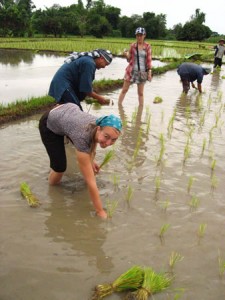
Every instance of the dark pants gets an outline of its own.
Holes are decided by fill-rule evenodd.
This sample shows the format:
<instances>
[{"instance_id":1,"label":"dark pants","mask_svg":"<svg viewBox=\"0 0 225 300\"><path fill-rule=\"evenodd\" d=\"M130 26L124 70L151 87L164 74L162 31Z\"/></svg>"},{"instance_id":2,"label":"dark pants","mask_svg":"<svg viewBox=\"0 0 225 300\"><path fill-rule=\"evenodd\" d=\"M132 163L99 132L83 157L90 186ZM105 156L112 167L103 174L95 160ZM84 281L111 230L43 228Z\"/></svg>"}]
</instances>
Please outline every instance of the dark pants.
<instances>
[{"instance_id":1,"label":"dark pants","mask_svg":"<svg viewBox=\"0 0 225 300\"><path fill-rule=\"evenodd\" d=\"M47 128L47 121L49 112L46 112L41 118L39 122L39 129L42 141L45 147L47 152L50 159L50 167L56 172L64 172L66 169L66 165L67 165L65 148L64 141L64 136L61 136L56 134Z\"/></svg>"},{"instance_id":2,"label":"dark pants","mask_svg":"<svg viewBox=\"0 0 225 300\"><path fill-rule=\"evenodd\" d=\"M217 57L215 57L214 60L214 68L218 67L217 66L221 67L222 65L222 59Z\"/></svg>"},{"instance_id":3,"label":"dark pants","mask_svg":"<svg viewBox=\"0 0 225 300\"><path fill-rule=\"evenodd\" d=\"M67 88L69 89L66 89L61 98L60 102L59 102L60 104L67 103L73 103L79 106L80 110L83 111L82 107L80 103L80 101L72 88Z\"/></svg>"}]
</instances>

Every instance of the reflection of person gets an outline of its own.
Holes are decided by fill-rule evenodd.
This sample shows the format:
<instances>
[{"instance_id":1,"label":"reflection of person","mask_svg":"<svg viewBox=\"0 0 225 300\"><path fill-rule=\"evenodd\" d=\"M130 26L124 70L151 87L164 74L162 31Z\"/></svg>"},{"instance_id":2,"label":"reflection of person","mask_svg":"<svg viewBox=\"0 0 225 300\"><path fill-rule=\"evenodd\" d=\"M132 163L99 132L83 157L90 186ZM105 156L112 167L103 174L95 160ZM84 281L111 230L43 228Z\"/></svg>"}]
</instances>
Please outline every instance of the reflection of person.
<instances>
[{"instance_id":1,"label":"reflection of person","mask_svg":"<svg viewBox=\"0 0 225 300\"><path fill-rule=\"evenodd\" d=\"M183 63L178 67L177 73L180 75L180 78L182 82L183 88L183 92L187 94L190 88L190 82L192 86L192 87L196 89L198 89L199 92L202 93L202 86L203 76L208 74L212 71L211 70L210 68L206 68L194 63L185 63L187 62ZM194 81L197 80L197 87L195 86Z\"/></svg>"},{"instance_id":2,"label":"reflection of person","mask_svg":"<svg viewBox=\"0 0 225 300\"><path fill-rule=\"evenodd\" d=\"M51 169L48 180L50 185L54 185L59 184L66 169L66 157L64 141L64 135L72 142L76 149L78 164L81 172L87 184L90 196L96 211L97 215L103 218L107 218L107 214L103 209L99 193L96 182L95 176L99 171L99 165L94 160L97 143L101 148L105 148L115 143L120 134L122 128L122 124L119 117L112 115L106 116L96 119L96 117L80 110L77 105L70 103L65 103L67 104L58 105L49 112L45 113L41 118L39 124L39 128L42 140L45 146L50 159L50 165Z\"/></svg>"},{"instance_id":3,"label":"reflection of person","mask_svg":"<svg viewBox=\"0 0 225 300\"><path fill-rule=\"evenodd\" d=\"M91 52L74 52L67 58L62 66L58 70L54 76L51 82L49 90L49 95L53 97L57 102L64 103L71 102L76 104L82 109L80 102L85 99L86 96L89 96L95 99L101 104L106 104L109 102L104 97L94 92L92 87L92 83L95 77L96 69L104 68L111 63L112 59L112 54L107 50L102 49L98 49Z\"/></svg>"},{"instance_id":4,"label":"reflection of person","mask_svg":"<svg viewBox=\"0 0 225 300\"><path fill-rule=\"evenodd\" d=\"M135 110L134 117L131 121L130 126L127 118L123 105L118 105L119 113L121 119L123 124L127 124L126 129L121 137L121 143L125 148L123 161L128 160L128 164L129 168L134 166L136 167L140 166L145 162L146 158L147 149L145 143L148 138L148 134L142 128L145 123L142 121L143 107L139 105ZM139 150L136 152L137 148Z\"/></svg>"},{"instance_id":5,"label":"reflection of person","mask_svg":"<svg viewBox=\"0 0 225 300\"><path fill-rule=\"evenodd\" d=\"M218 45L214 46L215 54L214 53L215 58L214 59L214 68L218 67L216 66L221 67L222 65L222 60L223 56L225 53L225 47L224 45L225 41L224 39L220 39L218 43Z\"/></svg>"},{"instance_id":6,"label":"reflection of person","mask_svg":"<svg viewBox=\"0 0 225 300\"><path fill-rule=\"evenodd\" d=\"M135 32L137 42L131 44L129 51L125 51L124 54L127 59L129 63L126 69L125 73L123 86L119 98L119 103L122 103L129 88L132 83L137 83L137 89L138 95L139 105L143 105L144 101L144 97L143 95L145 82L148 80L150 81L152 76L151 75L151 62L152 58L151 51L151 46L145 41L146 33L145 29L141 27L138 27ZM139 75L142 74L142 76Z\"/></svg>"}]
</instances>

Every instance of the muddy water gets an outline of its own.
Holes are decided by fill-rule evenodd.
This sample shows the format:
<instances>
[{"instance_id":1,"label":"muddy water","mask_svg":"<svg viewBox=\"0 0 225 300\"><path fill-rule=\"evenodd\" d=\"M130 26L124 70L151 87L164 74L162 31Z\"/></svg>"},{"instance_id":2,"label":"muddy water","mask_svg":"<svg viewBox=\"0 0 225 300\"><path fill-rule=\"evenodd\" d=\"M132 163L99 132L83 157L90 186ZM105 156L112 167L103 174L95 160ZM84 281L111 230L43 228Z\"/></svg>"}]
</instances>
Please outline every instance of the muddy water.
<instances>
[{"instance_id":1,"label":"muddy water","mask_svg":"<svg viewBox=\"0 0 225 300\"><path fill-rule=\"evenodd\" d=\"M136 86L131 87L122 107L118 107L117 102L119 91L108 94L115 104L100 109L83 105L84 109L96 115L111 113L120 114L125 124L123 135L116 145L116 156L96 178L104 205L109 201L119 201L111 220L103 221L95 217L86 188L75 161L74 150L71 146L67 146L68 168L61 186L49 187L47 182L48 168L48 159L40 139L37 127L40 115L4 126L0 131L1 146L0 151L1 160L0 187L0 216L1 220L0 249L1 262L0 277L0 299L14 300L43 299L59 300L63 299L72 300L90 299L93 287L97 284L113 281L119 275L135 264L153 267L156 271L170 270L168 262L173 250L184 258L174 266L175 279L171 288L154 296L154 299L178 299L178 293L181 299L223 299L225 291L224 278L219 276L218 255L225 261L225 186L224 157L225 137L224 122L225 82L221 77L224 71L217 75L209 75L204 78L203 85L204 92L199 99L197 91L192 90L186 98L181 96L181 85L175 70L154 78L145 88L145 105L142 111L137 106ZM20 194L19 186L22 181L27 181L35 194L42 203L39 209L30 209ZM160 133L165 147L165 152L159 162L160 148ZM98 149L97 160L101 163L106 150ZM159 236L161 228L166 224L170 226L161 239ZM188 137L190 154L185 160L184 152ZM153 104L154 96L161 96L164 101L160 104ZM198 236L199 226L206 225L203 237ZM113 294L106 299L122 299L122 294ZM173 126L168 133L169 125L175 109ZM191 176L195 179L188 192L188 183ZM147 130L149 112L151 114L150 131ZM128 200L127 193L130 187L134 193ZM216 166L212 171L212 161L216 160ZM202 144L205 138L206 144L204 152ZM156 178L160 183L156 190Z\"/></svg>"},{"instance_id":2,"label":"muddy water","mask_svg":"<svg viewBox=\"0 0 225 300\"><path fill-rule=\"evenodd\" d=\"M28 51L6 50L0 49L0 104L7 104L19 100L42 96L48 93L50 82L58 68L63 64L65 57L60 56L47 53L36 54L32 52ZM123 78L124 70L127 65L126 60L121 58L114 58L112 64L104 69L97 70L95 78L96 80L113 78L111 79L118 79ZM153 67L163 66L165 64L157 60L153 60Z\"/></svg>"}]
</instances>

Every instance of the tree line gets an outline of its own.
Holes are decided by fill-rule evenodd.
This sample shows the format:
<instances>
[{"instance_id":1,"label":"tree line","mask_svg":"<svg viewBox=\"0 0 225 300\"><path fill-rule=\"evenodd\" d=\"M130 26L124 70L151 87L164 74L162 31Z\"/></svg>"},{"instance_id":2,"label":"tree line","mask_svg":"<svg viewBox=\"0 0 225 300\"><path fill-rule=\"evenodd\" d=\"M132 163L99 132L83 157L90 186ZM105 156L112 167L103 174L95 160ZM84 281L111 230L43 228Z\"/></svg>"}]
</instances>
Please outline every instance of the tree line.
<instances>
[{"instance_id":1,"label":"tree line","mask_svg":"<svg viewBox=\"0 0 225 300\"><path fill-rule=\"evenodd\" d=\"M201 41L211 36L212 32L210 28L205 25L205 13L201 12L200 9L196 9L195 12L185 24L177 24L171 29L166 28L166 14L156 14L153 12L145 12L141 15L134 14L130 17L125 16L121 16L121 9L110 5L106 5L103 0L92 1L88 0L85 7L82 0L78 0L77 4L73 4L67 7L63 7L56 4L49 8L41 9L37 9L31 0L0 0L0 36L5 37L31 37L37 34L41 34L45 36L52 35L55 37L60 37L74 35L82 37L91 35L97 38L110 37L120 37L129 38L134 37L135 28L141 26L146 28L148 39L170 39L186 41Z\"/></svg>"}]
</instances>

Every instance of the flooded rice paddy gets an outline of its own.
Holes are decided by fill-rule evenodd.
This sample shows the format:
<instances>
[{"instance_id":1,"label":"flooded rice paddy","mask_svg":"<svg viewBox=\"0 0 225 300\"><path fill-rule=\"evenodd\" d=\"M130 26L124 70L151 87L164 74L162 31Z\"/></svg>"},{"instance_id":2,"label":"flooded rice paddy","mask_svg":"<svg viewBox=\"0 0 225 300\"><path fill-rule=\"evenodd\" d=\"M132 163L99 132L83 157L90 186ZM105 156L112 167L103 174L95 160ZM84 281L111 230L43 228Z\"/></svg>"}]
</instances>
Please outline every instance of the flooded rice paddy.
<instances>
[{"instance_id":1,"label":"flooded rice paddy","mask_svg":"<svg viewBox=\"0 0 225 300\"><path fill-rule=\"evenodd\" d=\"M0 104L6 104L14 102L21 99L28 99L32 97L39 97L47 94L51 80L58 68L63 64L65 57L51 54L49 53L34 53L30 51L14 50L6 50L0 49ZM111 65L103 69L97 70L95 78L96 80L113 78L116 79L122 79L124 74L125 67L128 65L125 59L115 57ZM153 60L153 67L163 66L166 63L163 63L158 60Z\"/></svg>"},{"instance_id":2,"label":"flooded rice paddy","mask_svg":"<svg viewBox=\"0 0 225 300\"><path fill-rule=\"evenodd\" d=\"M194 89L186 96L181 96L181 85L176 71L170 71L165 74L154 77L151 83L147 83L145 89L145 107L139 109L135 85L131 87L122 107L118 105L119 90L108 94L114 104L100 108L83 104L84 110L98 116L110 113L119 114L124 122L123 134L115 145L116 155L96 178L105 207L117 203L111 219L104 221L96 218L83 180L77 166L73 146L67 145L68 168L61 185L57 187L49 187L47 181L49 166L48 158L39 136L38 127L39 115L5 125L0 130L1 147L0 202L0 217L1 221L0 248L1 265L0 276L0 300L52 299L83 300L90 299L94 285L106 282L111 282L133 265L150 266L157 271L172 271L175 277L171 288L155 295L154 299L169 299L202 300L223 299L225 292L223 268L225 261L225 185L225 159L224 155L225 141L225 114L224 110L225 90L224 69L219 73L205 76L203 83L204 92L200 97ZM19 186L22 181L27 182L42 204L39 208L31 209L20 194ZM172 252L179 254L183 259L170 268L169 262ZM97 160L101 163L107 150L97 149ZM124 294L115 293L105 299L115 300L124 298ZM154 96L162 96L163 102L159 104L153 104Z\"/></svg>"}]
</instances>

